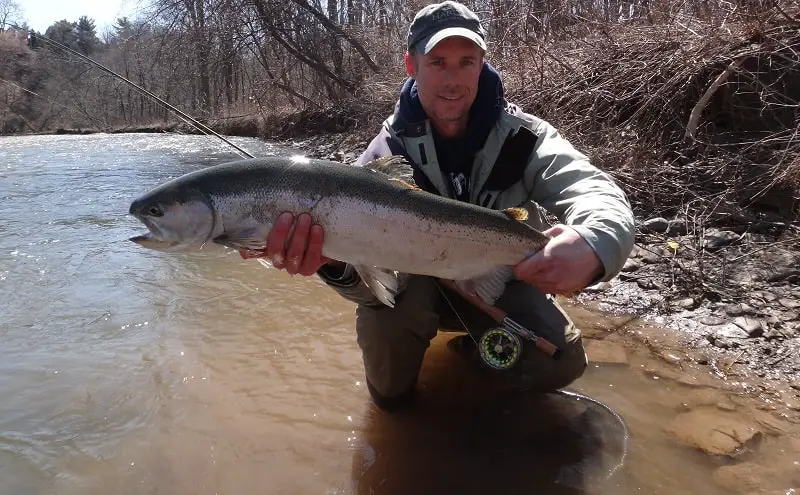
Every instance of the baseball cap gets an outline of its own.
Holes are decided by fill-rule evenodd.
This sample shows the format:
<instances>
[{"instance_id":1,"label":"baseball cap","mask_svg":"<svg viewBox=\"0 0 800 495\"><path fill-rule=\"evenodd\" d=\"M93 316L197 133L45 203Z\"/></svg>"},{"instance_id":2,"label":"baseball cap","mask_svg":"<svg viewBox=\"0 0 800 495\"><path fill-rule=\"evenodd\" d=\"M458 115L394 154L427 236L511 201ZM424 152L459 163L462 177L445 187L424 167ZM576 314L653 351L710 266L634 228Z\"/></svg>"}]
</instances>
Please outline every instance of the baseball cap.
<instances>
[{"instance_id":1,"label":"baseball cap","mask_svg":"<svg viewBox=\"0 0 800 495\"><path fill-rule=\"evenodd\" d=\"M415 48L424 55L430 52L439 42L448 37L457 36L467 38L479 46L482 50L486 51L486 45L485 40L486 32L476 14L462 4L449 0L444 2L429 5L421 9L416 15L409 28L408 34L407 47L409 51Z\"/></svg>"}]
</instances>

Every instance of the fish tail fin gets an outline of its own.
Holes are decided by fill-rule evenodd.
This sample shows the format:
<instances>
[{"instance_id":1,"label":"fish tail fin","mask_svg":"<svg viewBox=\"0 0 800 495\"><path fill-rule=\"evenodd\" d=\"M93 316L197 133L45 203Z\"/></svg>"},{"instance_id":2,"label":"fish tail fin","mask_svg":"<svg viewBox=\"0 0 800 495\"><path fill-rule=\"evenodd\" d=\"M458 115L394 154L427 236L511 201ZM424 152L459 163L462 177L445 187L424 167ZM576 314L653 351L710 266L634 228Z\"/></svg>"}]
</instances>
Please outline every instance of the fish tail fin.
<instances>
[{"instance_id":1,"label":"fish tail fin","mask_svg":"<svg viewBox=\"0 0 800 495\"><path fill-rule=\"evenodd\" d=\"M370 289L379 301L385 305L393 308L395 304L394 295L397 294L399 285L397 276L395 272L375 267L363 265L355 265L354 268L364 282Z\"/></svg>"},{"instance_id":2,"label":"fish tail fin","mask_svg":"<svg viewBox=\"0 0 800 495\"><path fill-rule=\"evenodd\" d=\"M500 266L481 275L467 280L458 280L454 282L463 290L469 293L479 296L482 300L488 304L493 305L506 289L507 283L515 278L513 272L513 267L509 266Z\"/></svg>"}]
</instances>

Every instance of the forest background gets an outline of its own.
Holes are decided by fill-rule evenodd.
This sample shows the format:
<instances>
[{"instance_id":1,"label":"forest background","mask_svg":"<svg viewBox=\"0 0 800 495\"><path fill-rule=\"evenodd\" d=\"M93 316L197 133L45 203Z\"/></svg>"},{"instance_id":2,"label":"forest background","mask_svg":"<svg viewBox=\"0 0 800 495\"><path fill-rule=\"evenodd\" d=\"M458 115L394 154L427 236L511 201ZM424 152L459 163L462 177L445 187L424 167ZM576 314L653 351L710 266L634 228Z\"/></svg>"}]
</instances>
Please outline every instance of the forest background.
<instances>
[{"instance_id":1,"label":"forest background","mask_svg":"<svg viewBox=\"0 0 800 495\"><path fill-rule=\"evenodd\" d=\"M507 98L529 112L547 120L622 184L640 216L688 217L692 226L746 222L785 227L797 220L800 188L800 7L788 0L478 0L464 2L484 19L489 32L488 61L502 73ZM280 140L329 137L357 154L392 109L405 76L402 60L407 28L415 12L427 2L387 0L151 0L135 19L120 18L102 34L88 16L56 22L43 33L26 30L14 0L0 0L0 67L0 134L185 130L176 115L111 76L42 41L41 34L89 56L222 133Z\"/></svg>"}]
</instances>

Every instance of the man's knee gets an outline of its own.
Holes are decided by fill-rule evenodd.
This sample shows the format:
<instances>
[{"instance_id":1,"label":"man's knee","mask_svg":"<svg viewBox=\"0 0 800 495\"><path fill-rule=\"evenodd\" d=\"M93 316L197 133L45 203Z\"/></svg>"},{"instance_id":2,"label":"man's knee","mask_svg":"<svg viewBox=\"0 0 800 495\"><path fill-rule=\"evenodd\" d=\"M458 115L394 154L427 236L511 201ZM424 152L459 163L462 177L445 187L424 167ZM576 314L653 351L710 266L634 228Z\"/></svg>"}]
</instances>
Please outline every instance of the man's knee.
<instances>
[{"instance_id":1,"label":"man's knee","mask_svg":"<svg viewBox=\"0 0 800 495\"><path fill-rule=\"evenodd\" d=\"M526 349L519 361L511 371L513 381L531 389L541 392L548 392L567 387L582 376L588 367L588 363L581 338L576 340L568 343L563 347L563 351L560 357L556 359L546 355L537 349Z\"/></svg>"},{"instance_id":2,"label":"man's knee","mask_svg":"<svg viewBox=\"0 0 800 495\"><path fill-rule=\"evenodd\" d=\"M563 347L580 339L580 333L569 316L552 297L545 294L529 284L522 282L512 282L495 305L508 312L511 318L557 346Z\"/></svg>"},{"instance_id":3,"label":"man's knee","mask_svg":"<svg viewBox=\"0 0 800 495\"><path fill-rule=\"evenodd\" d=\"M510 283L504 295L497 301L497 305L509 313L511 318L562 349L561 355L557 360L540 351L532 342L525 341L522 356L511 372L514 381L521 380L526 387L544 391L551 391L568 386L583 375L588 364L580 333L569 316L552 297L548 296L532 286L521 282Z\"/></svg>"},{"instance_id":4,"label":"man's knee","mask_svg":"<svg viewBox=\"0 0 800 495\"><path fill-rule=\"evenodd\" d=\"M424 355L432 338L436 335L438 328L438 316L434 310L435 287L432 280L422 277L416 277L409 280L407 289L398 297L394 308L367 306L359 306L356 311L356 321L357 341L361 351L370 393L379 405L386 400L405 395L415 386Z\"/></svg>"}]
</instances>

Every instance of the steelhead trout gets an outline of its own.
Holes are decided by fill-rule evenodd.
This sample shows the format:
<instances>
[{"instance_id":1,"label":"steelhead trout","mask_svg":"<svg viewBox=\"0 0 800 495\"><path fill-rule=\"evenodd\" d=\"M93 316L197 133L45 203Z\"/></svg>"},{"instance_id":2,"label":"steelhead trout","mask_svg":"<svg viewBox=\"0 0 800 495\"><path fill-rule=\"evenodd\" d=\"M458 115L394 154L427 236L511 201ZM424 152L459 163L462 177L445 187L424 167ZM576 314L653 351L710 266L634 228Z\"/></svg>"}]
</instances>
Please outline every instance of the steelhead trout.
<instances>
[{"instance_id":1,"label":"steelhead trout","mask_svg":"<svg viewBox=\"0 0 800 495\"><path fill-rule=\"evenodd\" d=\"M511 267L543 247L549 238L524 223L527 213L525 209L494 210L428 193L414 187L411 167L401 156L381 158L361 167L301 157L269 157L244 160L213 166L181 176L157 187L132 202L128 211L149 229L149 233L129 239L144 247L164 251L197 250L210 242L236 249L263 250L274 221L282 212L307 213L324 229L323 255L353 265L374 294L386 305L393 306L393 293L397 288L397 273L426 275L455 281L491 304L501 294L506 282L512 278Z\"/></svg>"}]
</instances>

